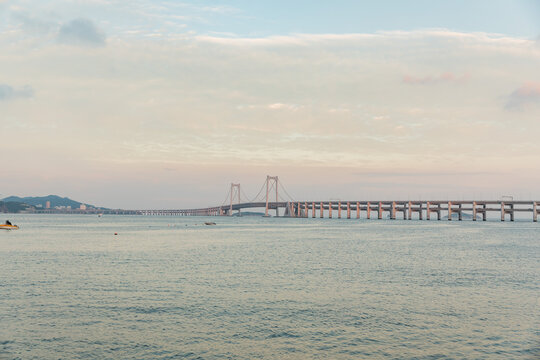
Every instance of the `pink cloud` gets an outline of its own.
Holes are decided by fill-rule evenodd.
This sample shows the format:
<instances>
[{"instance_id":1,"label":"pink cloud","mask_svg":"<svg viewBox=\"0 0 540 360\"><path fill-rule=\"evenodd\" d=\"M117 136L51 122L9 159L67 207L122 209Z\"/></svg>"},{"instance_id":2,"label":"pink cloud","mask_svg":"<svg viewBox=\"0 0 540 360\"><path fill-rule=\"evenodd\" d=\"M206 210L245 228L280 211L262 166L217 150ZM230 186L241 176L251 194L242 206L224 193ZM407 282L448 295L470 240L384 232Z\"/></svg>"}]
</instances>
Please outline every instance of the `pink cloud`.
<instances>
[{"instance_id":1,"label":"pink cloud","mask_svg":"<svg viewBox=\"0 0 540 360\"><path fill-rule=\"evenodd\" d=\"M531 104L540 104L540 83L528 82L530 83L526 83L511 93L508 98L505 107L508 110L519 110Z\"/></svg>"}]
</instances>

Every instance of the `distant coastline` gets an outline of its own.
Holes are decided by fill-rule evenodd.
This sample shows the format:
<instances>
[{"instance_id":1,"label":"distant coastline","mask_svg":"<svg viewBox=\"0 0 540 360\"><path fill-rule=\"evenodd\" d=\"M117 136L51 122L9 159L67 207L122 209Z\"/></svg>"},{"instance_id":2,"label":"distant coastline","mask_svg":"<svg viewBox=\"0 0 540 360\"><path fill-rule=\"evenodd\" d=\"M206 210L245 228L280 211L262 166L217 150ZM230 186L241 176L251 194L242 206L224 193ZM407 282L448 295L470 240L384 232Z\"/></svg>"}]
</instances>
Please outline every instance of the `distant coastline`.
<instances>
[{"instance_id":1,"label":"distant coastline","mask_svg":"<svg viewBox=\"0 0 540 360\"><path fill-rule=\"evenodd\" d=\"M0 200L0 212L3 213L99 213L111 210L106 208L96 206L76 201L66 197L61 197L57 195L47 195L49 196L35 197L26 197L10 196Z\"/></svg>"}]
</instances>

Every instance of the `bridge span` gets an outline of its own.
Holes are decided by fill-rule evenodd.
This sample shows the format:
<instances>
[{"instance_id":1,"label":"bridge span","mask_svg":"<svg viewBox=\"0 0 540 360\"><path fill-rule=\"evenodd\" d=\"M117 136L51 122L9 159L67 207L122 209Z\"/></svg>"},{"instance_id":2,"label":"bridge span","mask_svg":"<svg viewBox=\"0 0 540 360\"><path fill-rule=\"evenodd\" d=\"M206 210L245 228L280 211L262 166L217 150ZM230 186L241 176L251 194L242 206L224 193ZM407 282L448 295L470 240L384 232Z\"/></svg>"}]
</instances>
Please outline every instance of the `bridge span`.
<instances>
[{"instance_id":1,"label":"bridge span","mask_svg":"<svg viewBox=\"0 0 540 360\"><path fill-rule=\"evenodd\" d=\"M275 211L275 216L280 216L280 209L284 210L282 217L303 218L352 218L379 219L388 218L394 220L400 218L408 220L416 219L423 220L437 219L458 220L486 221L489 213L498 213L502 222L507 220L514 221L517 213L530 213L534 222L538 222L539 206L540 201L514 201L512 197L505 200L417 200L413 201L395 200L335 200L299 201L292 199L280 182L277 176L268 176L256 197L249 201L241 202L241 189L240 184L232 183L223 205L205 208L174 210L137 210L137 214L146 215L179 216L231 216L236 212L239 216L243 210L256 208L264 209L265 216L270 216L270 211ZM287 196L286 200L280 195L280 189Z\"/></svg>"},{"instance_id":2,"label":"bridge span","mask_svg":"<svg viewBox=\"0 0 540 360\"><path fill-rule=\"evenodd\" d=\"M426 200L418 201L361 201L357 200L345 201L303 201L281 202L253 202L237 203L230 206L222 206L194 209L170 210L138 210L137 214L144 215L179 216L231 216L235 211L240 215L242 210L256 208L265 209L265 214L270 215L268 210L274 210L279 217L279 209L284 209L283 217L302 218L332 218L381 219L386 218L394 220L400 218L406 220L418 219L423 220L441 219L454 220L481 220L486 221L490 212L499 214L501 221L509 220L514 221L516 213L531 213L533 222L537 222L540 210L538 206L539 201L504 201L490 200L486 201L462 200L447 201L440 200L430 201Z\"/></svg>"}]
</instances>

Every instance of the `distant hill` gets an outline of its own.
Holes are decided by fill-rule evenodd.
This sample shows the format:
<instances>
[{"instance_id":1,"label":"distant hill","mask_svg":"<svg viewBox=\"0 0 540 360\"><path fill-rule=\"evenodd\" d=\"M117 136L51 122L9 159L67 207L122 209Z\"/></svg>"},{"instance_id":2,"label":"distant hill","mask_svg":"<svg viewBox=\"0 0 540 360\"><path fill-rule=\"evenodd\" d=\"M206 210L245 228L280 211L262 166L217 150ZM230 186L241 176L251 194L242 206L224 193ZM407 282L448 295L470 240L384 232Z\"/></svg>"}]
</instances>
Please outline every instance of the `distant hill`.
<instances>
[{"instance_id":1,"label":"distant hill","mask_svg":"<svg viewBox=\"0 0 540 360\"><path fill-rule=\"evenodd\" d=\"M30 212L34 210L34 207L30 205L24 203L18 202L13 202L9 201L5 202L4 201L0 201L0 213L17 213L30 211Z\"/></svg>"},{"instance_id":2,"label":"distant hill","mask_svg":"<svg viewBox=\"0 0 540 360\"><path fill-rule=\"evenodd\" d=\"M55 195L47 195L49 196L37 197L22 197L12 196L1 199L5 202L14 202L23 203L35 206L41 205L44 209L48 200L50 203L50 207L53 208L57 206L62 206L67 207L69 206L74 209L79 208L82 203L65 197L63 198L59 196ZM92 205L84 204L88 207L93 207Z\"/></svg>"}]
</instances>

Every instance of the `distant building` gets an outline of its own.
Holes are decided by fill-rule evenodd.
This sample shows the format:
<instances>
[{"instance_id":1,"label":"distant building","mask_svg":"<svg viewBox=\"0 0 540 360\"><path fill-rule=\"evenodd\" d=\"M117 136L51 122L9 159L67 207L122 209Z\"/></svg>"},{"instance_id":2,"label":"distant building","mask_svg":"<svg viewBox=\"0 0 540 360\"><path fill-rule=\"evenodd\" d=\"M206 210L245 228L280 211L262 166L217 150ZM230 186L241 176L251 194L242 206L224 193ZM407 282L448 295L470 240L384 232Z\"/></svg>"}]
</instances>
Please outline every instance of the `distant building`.
<instances>
[{"instance_id":1,"label":"distant building","mask_svg":"<svg viewBox=\"0 0 540 360\"><path fill-rule=\"evenodd\" d=\"M85 204L80 204L80 210L86 210L86 208L87 208Z\"/></svg>"},{"instance_id":2,"label":"distant building","mask_svg":"<svg viewBox=\"0 0 540 360\"><path fill-rule=\"evenodd\" d=\"M45 206L46 209L49 209L51 205L50 202L51 201L46 201Z\"/></svg>"}]
</instances>

